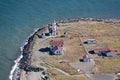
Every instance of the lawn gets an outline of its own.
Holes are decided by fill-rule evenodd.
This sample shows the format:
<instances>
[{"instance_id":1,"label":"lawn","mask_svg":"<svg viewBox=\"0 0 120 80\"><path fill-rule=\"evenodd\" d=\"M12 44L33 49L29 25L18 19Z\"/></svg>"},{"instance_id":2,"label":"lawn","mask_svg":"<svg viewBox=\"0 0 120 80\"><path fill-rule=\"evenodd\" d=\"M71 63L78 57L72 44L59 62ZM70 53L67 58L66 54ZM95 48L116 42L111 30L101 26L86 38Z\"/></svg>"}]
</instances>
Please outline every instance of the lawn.
<instances>
[{"instance_id":1,"label":"lawn","mask_svg":"<svg viewBox=\"0 0 120 80\"><path fill-rule=\"evenodd\" d=\"M91 80L89 78L84 75L80 75L70 76L58 75L54 76L50 76L50 80Z\"/></svg>"},{"instance_id":2,"label":"lawn","mask_svg":"<svg viewBox=\"0 0 120 80\"><path fill-rule=\"evenodd\" d=\"M82 75L78 75L78 74L75 69L71 66L70 67L69 63L79 62L79 61L86 53L83 48L83 46L79 45L82 43L79 37L80 36L82 37L83 41L92 38L97 40L97 44L92 45L85 45L88 50L92 50L98 47L102 47L111 46L116 50L118 51L114 54L120 54L120 34L120 25L106 23L102 22L90 21L85 21L87 22L63 23L65 24L60 23L58 29L59 36L57 37L48 38L46 39L47 41L44 45L44 46L49 47L49 41L52 40L61 40L61 38L64 42L64 54L62 55L50 55L48 51L48 56L44 58L44 62L46 62L41 64L42 65L48 67L48 72L54 75L49 75L50 79L51 80L89 80L86 76ZM94 58L96 63L95 66L94 70L93 68L93 73L116 73L114 72L120 71L120 56L116 55L113 57L105 57L104 59L96 55L91 55L90 57ZM70 74L72 76L66 76L64 75L60 72L52 68L49 69L50 65L52 67L58 68ZM64 33L65 32L69 33L68 34L67 37L62 37ZM68 61L64 63L60 63L61 59L62 60Z\"/></svg>"},{"instance_id":3,"label":"lawn","mask_svg":"<svg viewBox=\"0 0 120 80\"><path fill-rule=\"evenodd\" d=\"M111 58L103 60L98 60L96 61L96 65L94 69L93 68L93 73L115 73L119 71L120 69L120 58Z\"/></svg>"}]
</instances>

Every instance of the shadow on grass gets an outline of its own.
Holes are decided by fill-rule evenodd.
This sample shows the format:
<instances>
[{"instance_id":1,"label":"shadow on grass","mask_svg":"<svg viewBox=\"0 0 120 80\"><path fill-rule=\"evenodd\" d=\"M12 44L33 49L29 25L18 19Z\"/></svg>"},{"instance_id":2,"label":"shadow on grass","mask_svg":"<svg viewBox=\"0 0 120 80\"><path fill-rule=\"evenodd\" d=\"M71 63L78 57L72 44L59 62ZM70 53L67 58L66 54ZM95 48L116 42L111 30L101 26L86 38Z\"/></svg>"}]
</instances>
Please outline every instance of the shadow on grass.
<instances>
[{"instance_id":1,"label":"shadow on grass","mask_svg":"<svg viewBox=\"0 0 120 80\"><path fill-rule=\"evenodd\" d=\"M54 56L52 55L56 55L51 51L49 51L49 55Z\"/></svg>"},{"instance_id":2,"label":"shadow on grass","mask_svg":"<svg viewBox=\"0 0 120 80\"><path fill-rule=\"evenodd\" d=\"M94 50L92 50L88 52L91 54L95 54Z\"/></svg>"},{"instance_id":3,"label":"shadow on grass","mask_svg":"<svg viewBox=\"0 0 120 80\"><path fill-rule=\"evenodd\" d=\"M38 50L41 52L49 52L50 50L50 48L46 47L47 48L42 48Z\"/></svg>"},{"instance_id":4,"label":"shadow on grass","mask_svg":"<svg viewBox=\"0 0 120 80\"><path fill-rule=\"evenodd\" d=\"M84 42L82 43L84 44L88 44L88 42L86 41Z\"/></svg>"},{"instance_id":5,"label":"shadow on grass","mask_svg":"<svg viewBox=\"0 0 120 80\"><path fill-rule=\"evenodd\" d=\"M49 33L45 33L45 36L50 36L50 34Z\"/></svg>"},{"instance_id":6,"label":"shadow on grass","mask_svg":"<svg viewBox=\"0 0 120 80\"><path fill-rule=\"evenodd\" d=\"M83 62L83 59L79 59L80 62Z\"/></svg>"}]
</instances>

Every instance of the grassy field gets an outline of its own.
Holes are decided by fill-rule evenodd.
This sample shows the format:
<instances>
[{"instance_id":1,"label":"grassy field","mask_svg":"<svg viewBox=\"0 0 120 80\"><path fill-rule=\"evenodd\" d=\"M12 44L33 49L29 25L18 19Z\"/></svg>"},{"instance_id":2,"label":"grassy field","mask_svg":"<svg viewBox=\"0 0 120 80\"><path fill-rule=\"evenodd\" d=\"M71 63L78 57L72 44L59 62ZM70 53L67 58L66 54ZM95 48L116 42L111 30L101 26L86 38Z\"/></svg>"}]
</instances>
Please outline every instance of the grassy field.
<instances>
[{"instance_id":1,"label":"grassy field","mask_svg":"<svg viewBox=\"0 0 120 80\"><path fill-rule=\"evenodd\" d=\"M90 80L87 76L83 75L79 75L71 76L57 75L55 76L50 76L50 80Z\"/></svg>"},{"instance_id":2,"label":"grassy field","mask_svg":"<svg viewBox=\"0 0 120 80\"><path fill-rule=\"evenodd\" d=\"M120 39L120 24L112 24L101 22L93 22L87 21L89 22L71 24L65 24L70 26L69 27L69 28L65 30L71 35L76 36L74 35L78 36L76 35L82 35L83 41L88 40L86 39L90 39L92 38L97 40L97 44L95 45L86 45L86 46L88 50L92 50L99 47L103 47L110 46L114 48L117 52L114 54L116 54L115 57L110 57L112 58L107 57L104 59L103 59L100 57L96 57L96 55L92 55L93 58L95 58L96 64L95 71L96 69L95 73L114 73L118 71L119 71L120 67L120 41L119 43ZM74 41L73 42L72 41L70 42L73 46L77 44L80 44L80 42L78 43L77 41L73 40ZM79 55L79 57L80 58L85 52L82 50L78 52L83 53L82 55ZM73 49L73 51L76 50L76 54L78 50L77 51L77 46ZM71 50L67 50L66 52L68 53L69 51L72 52ZM78 56L78 55L75 56L74 54L75 58L77 59L77 57L76 56ZM72 49L71 46L69 47ZM78 48L81 49L83 48ZM72 54L71 56L73 56ZM70 59L72 59L71 57Z\"/></svg>"},{"instance_id":3,"label":"grassy field","mask_svg":"<svg viewBox=\"0 0 120 80\"><path fill-rule=\"evenodd\" d=\"M120 24L111 24L102 22L90 21L83 21L83 22L65 23L64 24L60 23L59 24L58 31L59 35L58 37L54 37L45 39L45 42L41 44L43 48L51 46L49 44L50 39L51 40L61 40L61 38L64 42L64 54L62 55L50 55L49 52L45 52L45 54L48 56L44 56L40 57L40 61L41 60L44 62L39 64L46 67L47 67L47 72L51 74L50 76L49 74L50 80L90 80L85 75L77 73L77 69L76 69L69 65L71 63L80 62L80 58L81 60L84 54L85 56L86 52L84 50L83 46L79 45L83 43L80 39L79 36L81 37L83 41L86 41L88 39L95 39L97 40L97 44L85 45L88 51L91 50L96 49L94 48L101 47L112 46L118 52L114 53L117 54L113 57L105 57L103 60L103 58L96 55L90 55L90 57L94 58L96 63L95 66L94 70L93 68L93 73L115 73L119 71L120 71L120 34ZM71 75L69 76L67 76L55 69L56 68L61 69ZM62 37L64 32L66 32L68 33L67 37ZM60 61L65 61L65 63L60 63Z\"/></svg>"},{"instance_id":4,"label":"grassy field","mask_svg":"<svg viewBox=\"0 0 120 80\"><path fill-rule=\"evenodd\" d=\"M118 58L108 58L110 59L100 60L102 61L98 60L96 61L96 65L93 71L93 73L115 73L120 71L120 59Z\"/></svg>"}]
</instances>

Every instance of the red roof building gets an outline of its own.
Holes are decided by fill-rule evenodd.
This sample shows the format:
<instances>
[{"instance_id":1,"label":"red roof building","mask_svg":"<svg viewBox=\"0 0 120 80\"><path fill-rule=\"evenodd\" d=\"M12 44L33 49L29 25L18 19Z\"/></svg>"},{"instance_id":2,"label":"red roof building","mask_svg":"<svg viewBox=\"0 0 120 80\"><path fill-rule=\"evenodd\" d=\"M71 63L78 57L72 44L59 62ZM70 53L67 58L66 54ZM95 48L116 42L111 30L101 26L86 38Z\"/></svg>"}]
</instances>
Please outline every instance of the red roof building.
<instances>
[{"instance_id":1,"label":"red roof building","mask_svg":"<svg viewBox=\"0 0 120 80\"><path fill-rule=\"evenodd\" d=\"M52 45L55 46L64 45L64 44L63 40L55 41L56 40L51 40L50 43L51 47Z\"/></svg>"},{"instance_id":2,"label":"red roof building","mask_svg":"<svg viewBox=\"0 0 120 80\"><path fill-rule=\"evenodd\" d=\"M109 46L108 47L100 48L98 48L94 49L94 53L99 54L97 55L110 56L114 56L115 54L115 49Z\"/></svg>"},{"instance_id":3,"label":"red roof building","mask_svg":"<svg viewBox=\"0 0 120 80\"><path fill-rule=\"evenodd\" d=\"M115 49L109 46L107 47L101 48L97 48L93 50L96 51L106 51L110 52L112 52L110 51L115 52Z\"/></svg>"},{"instance_id":4,"label":"red roof building","mask_svg":"<svg viewBox=\"0 0 120 80\"><path fill-rule=\"evenodd\" d=\"M53 49L54 53L56 50L63 50L63 48L58 46L55 46Z\"/></svg>"},{"instance_id":5,"label":"red roof building","mask_svg":"<svg viewBox=\"0 0 120 80\"><path fill-rule=\"evenodd\" d=\"M57 40L59 41L55 40L51 40L50 43L50 51L54 54L63 54L64 52L63 51L63 47L64 43L63 40Z\"/></svg>"}]
</instances>

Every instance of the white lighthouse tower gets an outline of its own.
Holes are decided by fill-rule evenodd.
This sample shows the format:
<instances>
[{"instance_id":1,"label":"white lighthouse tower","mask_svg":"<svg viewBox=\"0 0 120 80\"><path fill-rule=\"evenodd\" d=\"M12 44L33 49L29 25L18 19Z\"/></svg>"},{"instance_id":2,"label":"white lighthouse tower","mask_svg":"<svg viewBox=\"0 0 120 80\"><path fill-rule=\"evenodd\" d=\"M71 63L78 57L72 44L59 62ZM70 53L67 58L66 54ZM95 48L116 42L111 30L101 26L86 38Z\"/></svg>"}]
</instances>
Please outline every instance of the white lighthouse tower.
<instances>
[{"instance_id":1,"label":"white lighthouse tower","mask_svg":"<svg viewBox=\"0 0 120 80\"><path fill-rule=\"evenodd\" d=\"M52 36L57 36L57 26L55 20L53 24L52 22Z\"/></svg>"}]
</instances>

